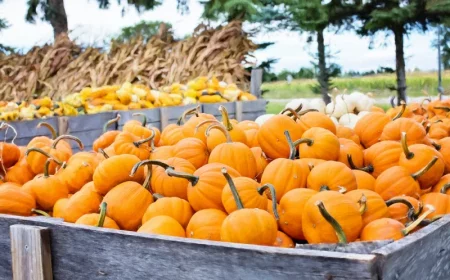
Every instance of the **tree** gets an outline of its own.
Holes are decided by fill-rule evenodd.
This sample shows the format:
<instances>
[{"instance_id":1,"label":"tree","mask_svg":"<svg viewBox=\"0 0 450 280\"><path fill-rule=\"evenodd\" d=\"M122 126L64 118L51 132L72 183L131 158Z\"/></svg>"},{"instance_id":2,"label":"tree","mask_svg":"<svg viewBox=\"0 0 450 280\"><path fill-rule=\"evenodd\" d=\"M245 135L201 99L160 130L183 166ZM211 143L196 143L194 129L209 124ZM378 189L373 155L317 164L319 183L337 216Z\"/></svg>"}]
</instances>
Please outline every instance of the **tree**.
<instances>
[{"instance_id":1,"label":"tree","mask_svg":"<svg viewBox=\"0 0 450 280\"><path fill-rule=\"evenodd\" d=\"M367 0L361 5L357 15L363 24L357 32L364 36L371 36L378 32L390 31L394 36L396 51L396 67L398 104L402 101L406 101L406 78L404 48L404 35L409 33L413 30L427 30L429 24L442 22L444 18L450 16L450 1L436 0L427 1L423 0Z\"/></svg>"},{"instance_id":2,"label":"tree","mask_svg":"<svg viewBox=\"0 0 450 280\"><path fill-rule=\"evenodd\" d=\"M243 20L252 21L253 17L258 14L259 10L258 9L264 4L259 0L206 0L201 2L204 6L204 11L202 17L208 19L212 20L216 20L223 19L229 22L233 20Z\"/></svg>"},{"instance_id":3,"label":"tree","mask_svg":"<svg viewBox=\"0 0 450 280\"><path fill-rule=\"evenodd\" d=\"M52 26L55 40L60 34L68 32L68 24L67 17L64 5L64 0L28 0L27 4L28 4L27 10L25 18L28 22L35 23L36 19L38 16L38 11L41 11L43 15L40 20L49 22ZM150 10L162 3L158 0L125 0L127 1L117 0L118 3L122 5L122 14L125 13L125 6L134 6L138 12L145 10ZM97 0L100 9L108 9L110 5L110 0Z\"/></svg>"},{"instance_id":4,"label":"tree","mask_svg":"<svg viewBox=\"0 0 450 280\"><path fill-rule=\"evenodd\" d=\"M166 23L161 21L142 21L134 25L122 28L120 33L117 37L116 40L123 42L132 40L134 38L141 37L145 42L154 36L159 34L160 29L161 25L165 25L167 31L167 35L173 36L172 26L170 23Z\"/></svg>"}]
</instances>

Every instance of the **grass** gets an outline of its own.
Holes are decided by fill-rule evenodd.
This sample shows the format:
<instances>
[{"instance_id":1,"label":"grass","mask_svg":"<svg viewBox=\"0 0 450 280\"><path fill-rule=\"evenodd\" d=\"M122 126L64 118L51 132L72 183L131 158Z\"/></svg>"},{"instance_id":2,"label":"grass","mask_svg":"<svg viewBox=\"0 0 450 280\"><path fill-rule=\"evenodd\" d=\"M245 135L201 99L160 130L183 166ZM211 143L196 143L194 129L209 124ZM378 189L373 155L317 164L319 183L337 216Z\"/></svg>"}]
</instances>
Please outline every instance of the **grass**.
<instances>
[{"instance_id":1,"label":"grass","mask_svg":"<svg viewBox=\"0 0 450 280\"><path fill-rule=\"evenodd\" d=\"M372 92L375 97L387 97L396 93L388 89L396 85L396 79L395 74L383 74L370 76L349 78L339 78L333 79L333 86L341 90L347 90L347 92L357 91L366 92ZM262 89L267 91L264 95L264 99L282 99L301 98L320 97L313 93L311 89L312 85L316 84L316 80L310 79L302 79L300 80L295 80L289 85L286 81L281 81L263 84ZM408 72L407 75L408 96L423 96L422 90L426 90L432 95L436 95L438 82L436 72ZM450 88L450 71L443 72L443 84L444 88Z\"/></svg>"}]
</instances>

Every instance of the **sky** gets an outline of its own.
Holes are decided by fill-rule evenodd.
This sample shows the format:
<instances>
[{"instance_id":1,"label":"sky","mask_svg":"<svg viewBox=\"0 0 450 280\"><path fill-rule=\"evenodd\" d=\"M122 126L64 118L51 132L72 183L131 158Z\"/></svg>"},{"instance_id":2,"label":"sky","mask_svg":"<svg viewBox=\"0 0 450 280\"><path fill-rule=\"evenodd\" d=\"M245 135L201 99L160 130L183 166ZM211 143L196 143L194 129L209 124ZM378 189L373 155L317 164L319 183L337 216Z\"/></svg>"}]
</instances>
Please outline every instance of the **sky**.
<instances>
[{"instance_id":1,"label":"sky","mask_svg":"<svg viewBox=\"0 0 450 280\"><path fill-rule=\"evenodd\" d=\"M65 7L69 25L70 37L84 44L98 44L119 33L121 28L135 24L142 20L159 20L172 23L175 35L181 37L192 32L197 25L201 22L202 6L197 0L190 0L190 12L186 15L179 15L176 8L176 0L164 0L164 4L153 10L138 14L133 7L128 8L126 14L122 16L122 7L112 0L110 10L98 10L97 0L65 0ZM343 67L345 71L353 70L364 71L374 70L380 67L395 67L395 46L393 42L393 36L388 36L386 42L384 33L377 36L374 43L375 48L369 49L370 38L361 38L350 32L336 34L328 32L324 37L332 52L336 53L334 61ZM49 23L38 20L35 24L27 23L25 19L26 7L26 0L4 0L0 7L0 18L5 18L11 26L0 33L0 42L26 51L33 46L53 42L53 32ZM279 58L278 63L274 67L275 73L284 70L297 70L311 65L310 53L314 52L316 45L306 43L307 36L294 32L281 32L260 34L252 39L256 42L272 41L276 43L265 50L256 52L256 62L265 60L269 58ZM424 34L414 32L405 39L405 56L407 57L406 66L409 71L418 68L422 70L433 70L437 68L437 50L431 47L431 43L436 34L430 31Z\"/></svg>"}]
</instances>

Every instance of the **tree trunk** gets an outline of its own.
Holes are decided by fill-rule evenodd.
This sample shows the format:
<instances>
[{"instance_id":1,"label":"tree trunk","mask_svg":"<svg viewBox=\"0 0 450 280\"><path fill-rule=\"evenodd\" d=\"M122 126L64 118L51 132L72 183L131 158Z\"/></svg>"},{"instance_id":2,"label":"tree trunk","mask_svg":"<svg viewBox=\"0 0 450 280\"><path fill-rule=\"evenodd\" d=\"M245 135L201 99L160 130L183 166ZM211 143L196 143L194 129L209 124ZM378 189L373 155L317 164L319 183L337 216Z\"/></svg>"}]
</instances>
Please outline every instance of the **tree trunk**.
<instances>
[{"instance_id":1,"label":"tree trunk","mask_svg":"<svg viewBox=\"0 0 450 280\"><path fill-rule=\"evenodd\" d=\"M324 41L323 29L322 29L318 31L317 32L318 54L318 64L319 70L318 77L318 81L320 85L321 94L324 101L327 104L331 102L331 100L328 94L328 76L326 64L325 46Z\"/></svg>"},{"instance_id":2,"label":"tree trunk","mask_svg":"<svg viewBox=\"0 0 450 280\"><path fill-rule=\"evenodd\" d=\"M405 31L403 26L394 28L393 32L395 37L396 57L396 65L397 87L397 104L399 105L402 100L406 102L406 87L407 89L406 82L405 62L404 53L404 47L403 36Z\"/></svg>"},{"instance_id":3,"label":"tree trunk","mask_svg":"<svg viewBox=\"0 0 450 280\"><path fill-rule=\"evenodd\" d=\"M64 6L64 0L48 0L49 10L49 20L53 28L54 33L54 37L55 39L62 33L67 33L68 31L68 25L67 18Z\"/></svg>"}]
</instances>

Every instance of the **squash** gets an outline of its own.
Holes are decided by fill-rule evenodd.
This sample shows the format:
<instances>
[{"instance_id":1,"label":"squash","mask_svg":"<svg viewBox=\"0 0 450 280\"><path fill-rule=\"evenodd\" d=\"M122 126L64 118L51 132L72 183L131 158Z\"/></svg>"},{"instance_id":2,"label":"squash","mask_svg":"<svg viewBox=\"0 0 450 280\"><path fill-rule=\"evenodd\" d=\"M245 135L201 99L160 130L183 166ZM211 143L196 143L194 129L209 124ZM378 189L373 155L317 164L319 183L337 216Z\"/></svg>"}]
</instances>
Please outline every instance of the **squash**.
<instances>
[{"instance_id":1,"label":"squash","mask_svg":"<svg viewBox=\"0 0 450 280\"><path fill-rule=\"evenodd\" d=\"M323 128L329 131L334 134L336 134L336 126L329 116L328 116L323 113L315 111L303 111L298 114L300 118L296 121L302 126L304 132L305 131L313 127L318 127Z\"/></svg>"},{"instance_id":2,"label":"squash","mask_svg":"<svg viewBox=\"0 0 450 280\"><path fill-rule=\"evenodd\" d=\"M114 150L116 155L120 155L125 154L134 155L140 159L140 160L144 160L150 158L150 149L148 143L150 141L154 138L155 133L152 130L150 136L146 138L142 139L134 134L129 132L124 131L117 135L115 139L113 144L114 146Z\"/></svg>"},{"instance_id":3,"label":"squash","mask_svg":"<svg viewBox=\"0 0 450 280\"><path fill-rule=\"evenodd\" d=\"M370 174L364 171L358 170L352 170L353 173L355 177L357 185L357 189L361 189L372 190L373 192L374 188L376 179Z\"/></svg>"},{"instance_id":4,"label":"squash","mask_svg":"<svg viewBox=\"0 0 450 280\"><path fill-rule=\"evenodd\" d=\"M362 168L364 165L364 153L362 148L354 142L352 140L341 138L339 138L340 148L340 153L337 161L344 163L346 165L351 168ZM350 155L353 161L353 166L351 166L348 160L348 159L349 154Z\"/></svg>"},{"instance_id":5,"label":"squash","mask_svg":"<svg viewBox=\"0 0 450 280\"><path fill-rule=\"evenodd\" d=\"M304 132L301 139L294 141L295 146L299 145L299 152L301 158L314 158L326 160L337 160L339 157L340 148L340 144L338 138L332 133L326 129L317 127L313 127Z\"/></svg>"},{"instance_id":6,"label":"squash","mask_svg":"<svg viewBox=\"0 0 450 280\"><path fill-rule=\"evenodd\" d=\"M380 195L373 191L367 190L355 190L345 193L345 195L351 198L355 202L360 203L361 207L360 209L362 213L363 225L364 226L373 221L382 218L386 218L390 217L387 205L383 199Z\"/></svg>"},{"instance_id":7,"label":"squash","mask_svg":"<svg viewBox=\"0 0 450 280\"><path fill-rule=\"evenodd\" d=\"M276 239L273 245L271 245L275 247L286 248L293 248L295 247L295 243L293 241L289 236L284 233L278 230Z\"/></svg>"},{"instance_id":8,"label":"squash","mask_svg":"<svg viewBox=\"0 0 450 280\"><path fill-rule=\"evenodd\" d=\"M173 156L175 157L182 158L190 162L194 167L198 169L204 165L208 162L209 154L206 145L200 140L191 136L190 138L186 138L178 142L173 148Z\"/></svg>"},{"instance_id":9,"label":"squash","mask_svg":"<svg viewBox=\"0 0 450 280\"><path fill-rule=\"evenodd\" d=\"M361 145L361 143L359 137L355 132L353 129L341 125L337 125L336 128L336 136L339 138L343 138L351 140L357 144L357 145Z\"/></svg>"},{"instance_id":10,"label":"squash","mask_svg":"<svg viewBox=\"0 0 450 280\"><path fill-rule=\"evenodd\" d=\"M205 144L207 143L207 139L205 133L206 127L202 126L199 126L199 124L205 121L210 120L217 120L214 116L210 114L200 113L200 106L195 107L195 108L185 111L180 118L179 123L183 123L185 124L181 127L181 131L184 137L192 137L196 138L200 140ZM191 115L191 117L186 122L186 116Z\"/></svg>"},{"instance_id":11,"label":"squash","mask_svg":"<svg viewBox=\"0 0 450 280\"><path fill-rule=\"evenodd\" d=\"M263 173L269 162L267 158L260 147L252 147L251 150L254 156L256 165L256 178L259 182L260 181Z\"/></svg>"},{"instance_id":12,"label":"squash","mask_svg":"<svg viewBox=\"0 0 450 280\"><path fill-rule=\"evenodd\" d=\"M420 144L428 144L429 141L426 135L427 134L425 128L415 121L411 119L407 118L399 118L389 123L385 126L381 135L380 136L380 141L391 140L396 141L400 141L402 136L402 132L405 132L408 136L407 145Z\"/></svg>"},{"instance_id":13,"label":"squash","mask_svg":"<svg viewBox=\"0 0 450 280\"><path fill-rule=\"evenodd\" d=\"M439 147L438 151L440 152L443 157L443 158L445 165L445 172L443 173L447 174L450 173L450 137L446 137L437 141L437 144Z\"/></svg>"},{"instance_id":14,"label":"squash","mask_svg":"<svg viewBox=\"0 0 450 280\"><path fill-rule=\"evenodd\" d=\"M422 211L422 204L416 198L409 196L401 195L403 196L399 196L395 197L385 202L388 207L389 214L391 218L396 220L402 223L402 224L406 224L408 221L412 221L416 220Z\"/></svg>"},{"instance_id":15,"label":"squash","mask_svg":"<svg viewBox=\"0 0 450 280\"><path fill-rule=\"evenodd\" d=\"M117 114L116 118L114 118L106 122L103 127L103 134L93 142L93 150L97 152L99 148L104 149L111 145L114 141L116 137L120 132L121 131L115 130L109 130L108 132L108 127L113 124L117 124L121 117L120 114Z\"/></svg>"},{"instance_id":16,"label":"squash","mask_svg":"<svg viewBox=\"0 0 450 280\"><path fill-rule=\"evenodd\" d=\"M450 174L445 174L447 175L442 176L437 184L433 187L431 191L434 192L440 192L449 195L450 193Z\"/></svg>"},{"instance_id":17,"label":"squash","mask_svg":"<svg viewBox=\"0 0 450 280\"><path fill-rule=\"evenodd\" d=\"M395 141L383 141L373 145L369 148L364 151L364 163L365 167L359 169L368 172L376 179L381 173L390 168L397 165L401 154L402 150L401 144Z\"/></svg>"},{"instance_id":18,"label":"squash","mask_svg":"<svg viewBox=\"0 0 450 280\"><path fill-rule=\"evenodd\" d=\"M205 209L197 212L193 215L188 224L186 228L186 237L197 239L202 239L216 241L221 241L220 235L221 227L223 222L227 216L227 214L220 210L214 209Z\"/></svg>"},{"instance_id":19,"label":"squash","mask_svg":"<svg viewBox=\"0 0 450 280\"><path fill-rule=\"evenodd\" d=\"M357 184L356 179L351 169L344 164L340 162L332 161L328 161L315 166L311 171L307 179L307 188L317 191L326 190L340 191L343 187L346 191L357 190Z\"/></svg>"},{"instance_id":20,"label":"squash","mask_svg":"<svg viewBox=\"0 0 450 280\"><path fill-rule=\"evenodd\" d=\"M107 228L112 229L119 229L119 227L115 221L106 215L107 209L107 204L108 203L104 202L100 204L100 214L94 213L86 214L80 217L75 223L76 224L92 226Z\"/></svg>"},{"instance_id":21,"label":"squash","mask_svg":"<svg viewBox=\"0 0 450 280\"><path fill-rule=\"evenodd\" d=\"M161 215L163 216L157 216L149 220L138 229L137 232L140 233L163 235L185 238L185 231L181 225L173 218L169 216Z\"/></svg>"},{"instance_id":22,"label":"squash","mask_svg":"<svg viewBox=\"0 0 450 280\"><path fill-rule=\"evenodd\" d=\"M382 133L384 128L392 120L383 112L371 112L358 120L354 129L355 132L358 136L360 140L361 144L364 148L368 148L377 143Z\"/></svg>"},{"instance_id":23,"label":"squash","mask_svg":"<svg viewBox=\"0 0 450 280\"><path fill-rule=\"evenodd\" d=\"M420 201L422 204L424 208L430 207L430 206L435 210L427 216L425 217L432 220L438 217L440 217L446 214L448 214L447 210L449 206L449 199L448 195L441 193L428 193L426 194L425 194L420 197Z\"/></svg>"},{"instance_id":24,"label":"squash","mask_svg":"<svg viewBox=\"0 0 450 280\"><path fill-rule=\"evenodd\" d=\"M0 213L5 214L23 216L32 216L33 211L36 207L36 202L33 196L24 190L19 186L5 183L0 185Z\"/></svg>"},{"instance_id":25,"label":"squash","mask_svg":"<svg viewBox=\"0 0 450 280\"><path fill-rule=\"evenodd\" d=\"M156 194L153 196L157 196L157 200L149 205L142 218L142 224L144 224L151 219L158 216L167 216L171 217L177 221L185 229L194 213L190 205L186 200L176 197L160 197Z\"/></svg>"}]
</instances>

